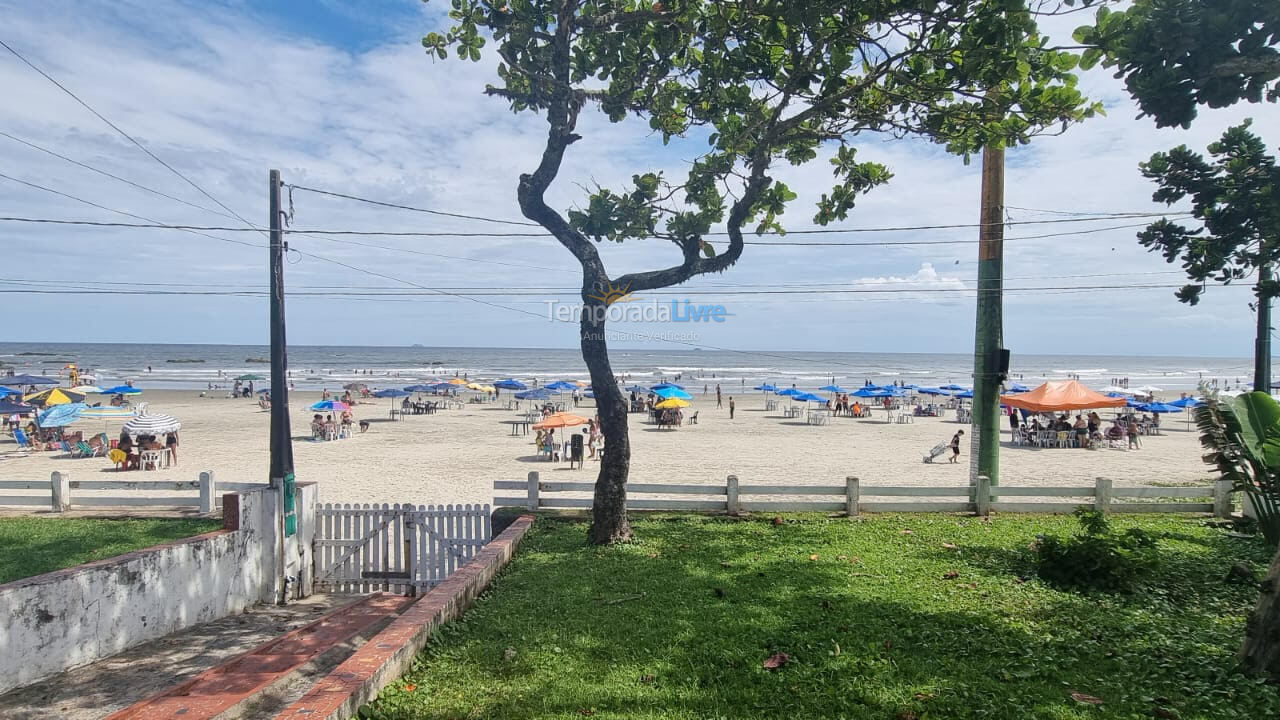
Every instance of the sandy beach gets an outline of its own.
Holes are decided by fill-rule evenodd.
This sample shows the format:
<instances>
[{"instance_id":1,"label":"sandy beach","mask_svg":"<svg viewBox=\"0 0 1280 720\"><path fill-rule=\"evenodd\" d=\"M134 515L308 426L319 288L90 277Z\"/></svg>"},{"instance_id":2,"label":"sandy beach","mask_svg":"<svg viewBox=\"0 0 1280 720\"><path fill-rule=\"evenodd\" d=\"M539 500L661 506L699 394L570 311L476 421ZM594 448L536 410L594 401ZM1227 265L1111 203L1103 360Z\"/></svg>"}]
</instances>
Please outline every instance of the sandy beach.
<instances>
[{"instance_id":1,"label":"sandy beach","mask_svg":"<svg viewBox=\"0 0 1280 720\"><path fill-rule=\"evenodd\" d=\"M716 409L714 394L697 394L685 417L699 412L699 424L664 431L645 423L643 414L631 414L632 482L722 483L732 473L744 484L839 484L849 475L861 478L864 496L876 485L954 485L967 483L969 452L967 436L959 463L923 464L922 455L963 428L949 412L945 418L916 418L912 424L887 424L882 410L869 419L834 417L828 426L812 426L764 409L764 397L758 393L735 396L737 415L730 421L727 409ZM500 403L487 403L389 421L392 400L365 400L354 408L355 417L372 421L368 432L335 442L309 441L310 405L321 398L318 392L295 392L290 399L297 480L318 482L323 502L444 504L492 502L494 480L524 480L530 471L540 471L544 480L594 481L596 464L590 462L582 469L538 459L531 435L513 437L502 421L519 417ZM1211 474L1203 462L1196 432L1181 414L1166 416L1163 435L1144 437L1142 450L1033 449L1010 446L1007 426L1002 433L1001 482L1005 485L1091 485L1096 477L1109 477L1117 484L1206 481ZM199 391L171 390L144 393L150 412L174 414L182 423L178 467L160 471L119 473L132 479L196 479L200 471L211 470L219 481L266 482L268 465L268 414L254 400L199 396ZM61 452L41 452L0 462L0 476L7 480L40 480L56 469L79 479L106 479L118 474L105 458L69 459ZM72 428L118 436L120 421L81 420ZM588 399L576 413L588 417L594 412ZM0 450L13 449L7 440Z\"/></svg>"}]
</instances>

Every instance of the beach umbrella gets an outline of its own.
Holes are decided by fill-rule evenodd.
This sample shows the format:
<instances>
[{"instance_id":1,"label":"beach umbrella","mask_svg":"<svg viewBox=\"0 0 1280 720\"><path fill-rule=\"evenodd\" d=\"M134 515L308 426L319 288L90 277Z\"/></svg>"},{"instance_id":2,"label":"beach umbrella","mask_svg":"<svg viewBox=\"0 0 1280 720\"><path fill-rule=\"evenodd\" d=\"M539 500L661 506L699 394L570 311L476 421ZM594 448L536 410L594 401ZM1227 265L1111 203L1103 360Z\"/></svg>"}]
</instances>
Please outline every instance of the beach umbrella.
<instances>
[{"instance_id":1,"label":"beach umbrella","mask_svg":"<svg viewBox=\"0 0 1280 720\"><path fill-rule=\"evenodd\" d=\"M53 388L24 397L25 402L42 408L60 404L83 403L85 396L67 389L57 388Z\"/></svg>"},{"instance_id":2,"label":"beach umbrella","mask_svg":"<svg viewBox=\"0 0 1280 720\"><path fill-rule=\"evenodd\" d=\"M42 428L63 427L78 419L87 406L83 403L70 403L51 406L37 415L37 424Z\"/></svg>"},{"instance_id":3,"label":"beach umbrella","mask_svg":"<svg viewBox=\"0 0 1280 720\"><path fill-rule=\"evenodd\" d=\"M7 400L0 400L0 415L26 414L38 410L35 407L24 404L11 402Z\"/></svg>"},{"instance_id":4,"label":"beach umbrella","mask_svg":"<svg viewBox=\"0 0 1280 720\"><path fill-rule=\"evenodd\" d=\"M245 374L234 378L234 380L241 381L259 381L268 379L263 376L256 374L251 373L249 374Z\"/></svg>"},{"instance_id":5,"label":"beach umbrella","mask_svg":"<svg viewBox=\"0 0 1280 720\"><path fill-rule=\"evenodd\" d=\"M665 382L651 387L650 390L656 390L660 388L673 388L682 390L686 389L682 386L674 383Z\"/></svg>"},{"instance_id":6,"label":"beach umbrella","mask_svg":"<svg viewBox=\"0 0 1280 720\"><path fill-rule=\"evenodd\" d=\"M159 435L180 430L181 424L175 417L165 414L135 416L122 426L123 431L133 435Z\"/></svg>"},{"instance_id":7,"label":"beach umbrella","mask_svg":"<svg viewBox=\"0 0 1280 720\"><path fill-rule=\"evenodd\" d=\"M528 399L548 399L555 394L551 391L544 388L539 388L515 393L514 397L521 400Z\"/></svg>"},{"instance_id":8,"label":"beach umbrella","mask_svg":"<svg viewBox=\"0 0 1280 720\"><path fill-rule=\"evenodd\" d=\"M385 398L401 398L409 396L411 393L399 389L389 388L372 393L374 397Z\"/></svg>"},{"instance_id":9,"label":"beach umbrella","mask_svg":"<svg viewBox=\"0 0 1280 720\"><path fill-rule=\"evenodd\" d=\"M72 391L87 394L91 393L98 394L102 394L103 389L94 385L82 385L71 388Z\"/></svg>"},{"instance_id":10,"label":"beach umbrella","mask_svg":"<svg viewBox=\"0 0 1280 720\"><path fill-rule=\"evenodd\" d=\"M261 388L255 392L257 392L257 394L269 394L270 392L270 388Z\"/></svg>"},{"instance_id":11,"label":"beach umbrella","mask_svg":"<svg viewBox=\"0 0 1280 720\"><path fill-rule=\"evenodd\" d=\"M887 389L872 386L865 386L853 392L851 395L862 398L879 398L892 396L893 392Z\"/></svg>"},{"instance_id":12,"label":"beach umbrella","mask_svg":"<svg viewBox=\"0 0 1280 720\"><path fill-rule=\"evenodd\" d=\"M830 392L843 393L847 392L847 390L837 385L831 384L818 388L818 390Z\"/></svg>"},{"instance_id":13,"label":"beach umbrella","mask_svg":"<svg viewBox=\"0 0 1280 720\"><path fill-rule=\"evenodd\" d=\"M627 392L646 393L650 392L649 388L642 386L635 385L624 388Z\"/></svg>"},{"instance_id":14,"label":"beach umbrella","mask_svg":"<svg viewBox=\"0 0 1280 720\"><path fill-rule=\"evenodd\" d=\"M559 412L553 414L534 424L532 428L539 429L551 429L562 428L586 424L588 420L582 417L565 412Z\"/></svg>"},{"instance_id":15,"label":"beach umbrella","mask_svg":"<svg viewBox=\"0 0 1280 720\"><path fill-rule=\"evenodd\" d=\"M972 390L965 390L954 394L954 397L961 399L966 399L974 397Z\"/></svg>"},{"instance_id":16,"label":"beach umbrella","mask_svg":"<svg viewBox=\"0 0 1280 720\"><path fill-rule=\"evenodd\" d=\"M1166 404L1174 407L1183 408L1189 408L1198 406L1201 402L1193 397L1187 397Z\"/></svg>"},{"instance_id":17,"label":"beach umbrella","mask_svg":"<svg viewBox=\"0 0 1280 720\"><path fill-rule=\"evenodd\" d=\"M1013 393L1018 393L1027 392L1031 390L1031 388L1020 383L1015 382L1009 385L1006 392Z\"/></svg>"},{"instance_id":18,"label":"beach umbrella","mask_svg":"<svg viewBox=\"0 0 1280 720\"><path fill-rule=\"evenodd\" d=\"M454 385L466 385L468 381L457 377L447 380L447 384Z\"/></svg>"},{"instance_id":19,"label":"beach umbrella","mask_svg":"<svg viewBox=\"0 0 1280 720\"><path fill-rule=\"evenodd\" d=\"M318 402L310 406L310 410L317 411L342 411L349 410L350 406L344 402L332 400L327 400Z\"/></svg>"},{"instance_id":20,"label":"beach umbrella","mask_svg":"<svg viewBox=\"0 0 1280 720\"><path fill-rule=\"evenodd\" d=\"M827 398L815 394L803 392L793 396L794 400L809 402L820 402L824 403L828 402Z\"/></svg>"},{"instance_id":21,"label":"beach umbrella","mask_svg":"<svg viewBox=\"0 0 1280 720\"><path fill-rule=\"evenodd\" d=\"M670 409L687 407L691 404L688 401L678 398L673 397L662 401L654 405L655 408L660 409Z\"/></svg>"},{"instance_id":22,"label":"beach umbrella","mask_svg":"<svg viewBox=\"0 0 1280 720\"><path fill-rule=\"evenodd\" d=\"M965 386L955 384L941 385L940 389L944 390L957 391L961 391L970 389Z\"/></svg>"},{"instance_id":23,"label":"beach umbrella","mask_svg":"<svg viewBox=\"0 0 1280 720\"><path fill-rule=\"evenodd\" d=\"M5 397L11 395L23 395L22 391L6 386L0 385L0 397Z\"/></svg>"},{"instance_id":24,"label":"beach umbrella","mask_svg":"<svg viewBox=\"0 0 1280 720\"><path fill-rule=\"evenodd\" d=\"M769 383L765 383L754 387L754 389L759 390L766 392L777 392L777 387Z\"/></svg>"},{"instance_id":25,"label":"beach umbrella","mask_svg":"<svg viewBox=\"0 0 1280 720\"><path fill-rule=\"evenodd\" d=\"M804 392L795 388L787 388L782 390L776 391L776 394L780 396L793 397Z\"/></svg>"},{"instance_id":26,"label":"beach umbrella","mask_svg":"<svg viewBox=\"0 0 1280 720\"><path fill-rule=\"evenodd\" d=\"M368 388L367 384L359 382L351 382L353 383L348 383L342 386L344 390L353 391L357 391Z\"/></svg>"},{"instance_id":27,"label":"beach umbrella","mask_svg":"<svg viewBox=\"0 0 1280 720\"><path fill-rule=\"evenodd\" d=\"M578 386L572 382L562 380L546 384L544 387L550 390L570 390L577 389Z\"/></svg>"},{"instance_id":28,"label":"beach umbrella","mask_svg":"<svg viewBox=\"0 0 1280 720\"><path fill-rule=\"evenodd\" d=\"M1148 394L1152 393L1161 392L1165 391L1161 388L1155 386L1147 385L1136 388L1139 392Z\"/></svg>"},{"instance_id":29,"label":"beach umbrella","mask_svg":"<svg viewBox=\"0 0 1280 720\"><path fill-rule=\"evenodd\" d=\"M98 394L114 395L119 394L128 395L141 394L142 390L138 388L128 385L119 385L114 387L100 390Z\"/></svg>"},{"instance_id":30,"label":"beach umbrella","mask_svg":"<svg viewBox=\"0 0 1280 720\"><path fill-rule=\"evenodd\" d=\"M529 389L527 385L519 381L512 378L499 380L493 383L493 386L498 389L513 390L524 390Z\"/></svg>"},{"instance_id":31,"label":"beach umbrella","mask_svg":"<svg viewBox=\"0 0 1280 720\"><path fill-rule=\"evenodd\" d=\"M922 387L917 390L918 393L932 396L943 395L949 395L949 392L939 388L929 387Z\"/></svg>"},{"instance_id":32,"label":"beach umbrella","mask_svg":"<svg viewBox=\"0 0 1280 720\"><path fill-rule=\"evenodd\" d=\"M4 381L14 386L49 385L55 385L60 384L58 380L40 376L35 376L26 374L3 377Z\"/></svg>"},{"instance_id":33,"label":"beach umbrella","mask_svg":"<svg viewBox=\"0 0 1280 720\"><path fill-rule=\"evenodd\" d=\"M675 387L666 387L653 390L654 394L664 399L678 398L684 400L693 400L692 396L682 389Z\"/></svg>"},{"instance_id":34,"label":"beach umbrella","mask_svg":"<svg viewBox=\"0 0 1280 720\"><path fill-rule=\"evenodd\" d=\"M412 393L415 392L433 392L437 386L433 385L418 384L404 387L404 391Z\"/></svg>"},{"instance_id":35,"label":"beach umbrella","mask_svg":"<svg viewBox=\"0 0 1280 720\"><path fill-rule=\"evenodd\" d=\"M1144 405L1141 409L1145 412L1158 413L1175 413L1182 412L1183 408L1170 404L1155 402Z\"/></svg>"}]
</instances>

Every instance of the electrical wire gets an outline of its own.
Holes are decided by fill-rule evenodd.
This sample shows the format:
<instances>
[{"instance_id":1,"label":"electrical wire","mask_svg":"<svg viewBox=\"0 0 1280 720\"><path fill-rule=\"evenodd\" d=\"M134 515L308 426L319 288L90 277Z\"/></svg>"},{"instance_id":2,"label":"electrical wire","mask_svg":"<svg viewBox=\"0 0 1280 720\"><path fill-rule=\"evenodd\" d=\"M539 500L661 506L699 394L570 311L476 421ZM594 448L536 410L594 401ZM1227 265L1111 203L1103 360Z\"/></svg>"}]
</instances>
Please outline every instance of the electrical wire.
<instances>
[{"instance_id":1,"label":"electrical wire","mask_svg":"<svg viewBox=\"0 0 1280 720\"><path fill-rule=\"evenodd\" d=\"M287 184L283 186L296 190L309 192L351 200L379 206L418 212L441 216L500 224L520 226L541 227L538 223L523 221L506 220L416 207L400 204L364 198L347 194L291 184Z\"/></svg>"}]
</instances>

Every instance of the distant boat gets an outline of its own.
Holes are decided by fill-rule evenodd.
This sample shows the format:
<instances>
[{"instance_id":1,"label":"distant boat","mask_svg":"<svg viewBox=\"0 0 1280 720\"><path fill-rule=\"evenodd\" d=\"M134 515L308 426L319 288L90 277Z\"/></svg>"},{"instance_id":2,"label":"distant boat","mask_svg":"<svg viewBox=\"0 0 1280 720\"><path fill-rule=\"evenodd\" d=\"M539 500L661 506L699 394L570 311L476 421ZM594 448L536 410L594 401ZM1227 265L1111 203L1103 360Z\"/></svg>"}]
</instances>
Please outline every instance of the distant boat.
<instances>
[{"instance_id":1,"label":"distant boat","mask_svg":"<svg viewBox=\"0 0 1280 720\"><path fill-rule=\"evenodd\" d=\"M415 343L411 345L411 347L416 348L424 348L425 346L421 344L417 343Z\"/></svg>"}]
</instances>

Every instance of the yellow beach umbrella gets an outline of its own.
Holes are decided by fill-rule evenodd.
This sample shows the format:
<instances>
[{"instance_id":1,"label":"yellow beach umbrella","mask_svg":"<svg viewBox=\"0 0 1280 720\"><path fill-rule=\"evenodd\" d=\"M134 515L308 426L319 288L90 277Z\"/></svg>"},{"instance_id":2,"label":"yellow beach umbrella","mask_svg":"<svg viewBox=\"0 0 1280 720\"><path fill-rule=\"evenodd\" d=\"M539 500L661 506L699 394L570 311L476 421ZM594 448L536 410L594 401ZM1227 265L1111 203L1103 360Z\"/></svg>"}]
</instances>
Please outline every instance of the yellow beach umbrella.
<instances>
[{"instance_id":1,"label":"yellow beach umbrella","mask_svg":"<svg viewBox=\"0 0 1280 720\"><path fill-rule=\"evenodd\" d=\"M687 407L691 404L689 402L678 398L670 398L657 403L654 407L658 409L670 409Z\"/></svg>"},{"instance_id":2,"label":"yellow beach umbrella","mask_svg":"<svg viewBox=\"0 0 1280 720\"><path fill-rule=\"evenodd\" d=\"M449 380L448 383L454 385L466 385L467 381L460 378L455 377L455 378Z\"/></svg>"},{"instance_id":3,"label":"yellow beach umbrella","mask_svg":"<svg viewBox=\"0 0 1280 720\"><path fill-rule=\"evenodd\" d=\"M84 402L85 398L83 394L62 388L53 388L26 396L24 400L28 403L40 407L49 407L55 405Z\"/></svg>"},{"instance_id":4,"label":"yellow beach umbrella","mask_svg":"<svg viewBox=\"0 0 1280 720\"><path fill-rule=\"evenodd\" d=\"M468 389L479 391L483 391L486 387L482 384L477 382L472 382L465 384Z\"/></svg>"}]
</instances>

